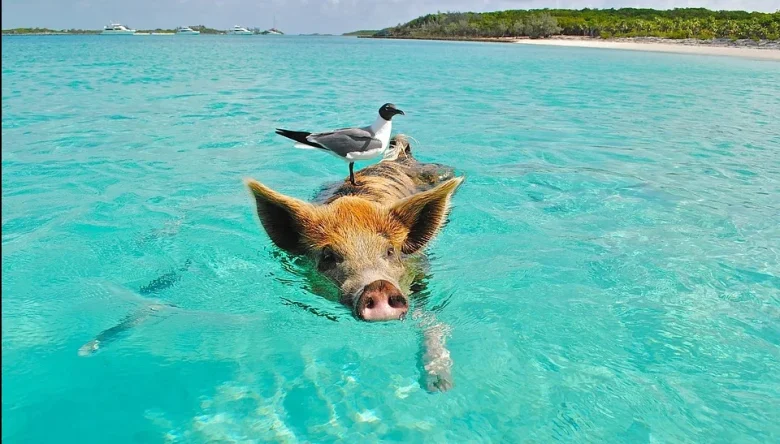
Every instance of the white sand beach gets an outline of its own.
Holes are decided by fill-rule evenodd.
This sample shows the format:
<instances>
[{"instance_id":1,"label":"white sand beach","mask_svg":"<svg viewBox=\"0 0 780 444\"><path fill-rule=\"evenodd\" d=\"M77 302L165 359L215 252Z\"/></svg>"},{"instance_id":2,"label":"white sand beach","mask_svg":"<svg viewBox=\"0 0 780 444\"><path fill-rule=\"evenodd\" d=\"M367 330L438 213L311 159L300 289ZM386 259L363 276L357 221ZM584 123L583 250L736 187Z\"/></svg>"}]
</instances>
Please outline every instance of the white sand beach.
<instances>
[{"instance_id":1,"label":"white sand beach","mask_svg":"<svg viewBox=\"0 0 780 444\"><path fill-rule=\"evenodd\" d=\"M549 39L520 39L515 42L520 44L577 47L642 51L662 52L705 55L729 56L755 59L780 61L780 50L774 49L762 49L750 47L739 47L700 45L691 45L676 43L629 41L617 41L586 38L553 38Z\"/></svg>"}]
</instances>

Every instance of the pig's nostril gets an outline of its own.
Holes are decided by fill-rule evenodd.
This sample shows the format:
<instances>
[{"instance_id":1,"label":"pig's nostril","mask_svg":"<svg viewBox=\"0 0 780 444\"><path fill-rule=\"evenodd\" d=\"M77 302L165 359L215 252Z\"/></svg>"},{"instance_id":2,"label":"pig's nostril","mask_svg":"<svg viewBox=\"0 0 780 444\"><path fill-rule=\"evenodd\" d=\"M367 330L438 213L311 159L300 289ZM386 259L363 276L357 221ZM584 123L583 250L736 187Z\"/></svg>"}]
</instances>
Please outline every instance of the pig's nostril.
<instances>
[{"instance_id":1,"label":"pig's nostril","mask_svg":"<svg viewBox=\"0 0 780 444\"><path fill-rule=\"evenodd\" d=\"M370 298L367 298L366 305L365 307L369 309L373 308L375 304L374 300L372 297L368 297Z\"/></svg>"},{"instance_id":2,"label":"pig's nostril","mask_svg":"<svg viewBox=\"0 0 780 444\"><path fill-rule=\"evenodd\" d=\"M407 303L404 297L400 295L392 295L394 296L390 296L388 303L389 303L390 307L395 308L403 308L407 306Z\"/></svg>"}]
</instances>

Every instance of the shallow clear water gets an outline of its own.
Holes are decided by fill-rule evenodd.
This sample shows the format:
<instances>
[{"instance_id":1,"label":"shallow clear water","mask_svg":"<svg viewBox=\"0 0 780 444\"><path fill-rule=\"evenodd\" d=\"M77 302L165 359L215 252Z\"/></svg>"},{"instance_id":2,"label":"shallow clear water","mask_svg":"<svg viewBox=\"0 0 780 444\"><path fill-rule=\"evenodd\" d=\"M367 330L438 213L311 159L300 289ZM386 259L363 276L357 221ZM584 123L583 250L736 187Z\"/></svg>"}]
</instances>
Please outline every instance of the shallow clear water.
<instances>
[{"instance_id":1,"label":"shallow clear water","mask_svg":"<svg viewBox=\"0 0 780 444\"><path fill-rule=\"evenodd\" d=\"M2 42L2 436L4 442L315 442L397 440L413 442L770 442L780 434L780 64L729 58L513 45L358 40L342 38L197 38L3 37ZM343 178L347 167L329 156L295 149L272 132L275 127L323 129L370 122L379 104L392 100L408 114L398 119L394 130L414 136L418 159L450 164L466 176L447 227L430 247L429 306L452 328L448 343L454 362L455 388L433 396L420 388L419 333L411 322L370 325L353 320L346 310L311 293L301 273L282 258L259 227L241 178L254 177L288 195L309 199L323 183ZM152 300L172 302L180 308L158 312L92 357L78 357L78 347Z\"/></svg>"}]
</instances>

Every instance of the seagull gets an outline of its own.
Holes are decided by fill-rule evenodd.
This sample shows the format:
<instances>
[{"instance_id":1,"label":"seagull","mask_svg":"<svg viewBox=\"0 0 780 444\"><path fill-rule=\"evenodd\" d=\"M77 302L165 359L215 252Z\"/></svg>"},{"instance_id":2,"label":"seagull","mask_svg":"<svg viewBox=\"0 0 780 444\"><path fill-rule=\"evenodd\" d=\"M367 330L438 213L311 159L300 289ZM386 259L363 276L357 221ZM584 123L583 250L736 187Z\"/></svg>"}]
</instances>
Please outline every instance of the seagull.
<instances>
[{"instance_id":1,"label":"seagull","mask_svg":"<svg viewBox=\"0 0 780 444\"><path fill-rule=\"evenodd\" d=\"M385 151L389 144L393 116L406 114L391 103L386 103L379 109L377 118L372 125L359 128L344 128L329 132L314 133L281 129L277 129L276 133L295 141L295 147L305 149L320 149L349 163L350 183L354 186L358 186L354 177L354 162L360 160L369 160L376 157Z\"/></svg>"}]
</instances>

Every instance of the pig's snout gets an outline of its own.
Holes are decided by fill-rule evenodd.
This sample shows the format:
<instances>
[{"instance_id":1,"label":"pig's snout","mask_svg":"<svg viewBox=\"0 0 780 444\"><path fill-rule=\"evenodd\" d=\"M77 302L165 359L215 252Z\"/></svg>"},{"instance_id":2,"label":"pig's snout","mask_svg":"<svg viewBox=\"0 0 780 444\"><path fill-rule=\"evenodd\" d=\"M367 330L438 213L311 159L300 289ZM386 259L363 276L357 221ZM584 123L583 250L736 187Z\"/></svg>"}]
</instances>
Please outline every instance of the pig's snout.
<instances>
[{"instance_id":1,"label":"pig's snout","mask_svg":"<svg viewBox=\"0 0 780 444\"><path fill-rule=\"evenodd\" d=\"M408 303L407 299L396 286L385 280L377 280L366 286L364 288L358 299L356 307L356 314L360 319L368 321L382 321L403 319L408 311Z\"/></svg>"}]
</instances>

